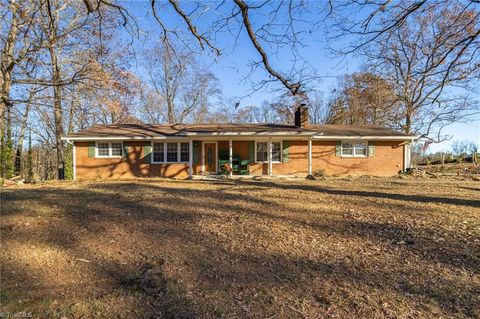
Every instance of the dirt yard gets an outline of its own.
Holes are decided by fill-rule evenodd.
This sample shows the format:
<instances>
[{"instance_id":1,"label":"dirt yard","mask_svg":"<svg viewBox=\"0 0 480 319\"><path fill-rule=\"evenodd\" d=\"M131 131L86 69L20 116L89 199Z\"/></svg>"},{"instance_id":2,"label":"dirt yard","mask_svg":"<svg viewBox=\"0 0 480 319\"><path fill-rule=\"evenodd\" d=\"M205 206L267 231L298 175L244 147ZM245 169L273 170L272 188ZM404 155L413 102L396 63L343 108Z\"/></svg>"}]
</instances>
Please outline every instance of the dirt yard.
<instances>
[{"instance_id":1,"label":"dirt yard","mask_svg":"<svg viewBox=\"0 0 480 319\"><path fill-rule=\"evenodd\" d=\"M366 318L480 318L480 181L453 179L391 178L332 179L311 181L207 181L140 180L111 182L57 183L3 189L1 195L1 312L30 314L35 318Z\"/></svg>"}]
</instances>

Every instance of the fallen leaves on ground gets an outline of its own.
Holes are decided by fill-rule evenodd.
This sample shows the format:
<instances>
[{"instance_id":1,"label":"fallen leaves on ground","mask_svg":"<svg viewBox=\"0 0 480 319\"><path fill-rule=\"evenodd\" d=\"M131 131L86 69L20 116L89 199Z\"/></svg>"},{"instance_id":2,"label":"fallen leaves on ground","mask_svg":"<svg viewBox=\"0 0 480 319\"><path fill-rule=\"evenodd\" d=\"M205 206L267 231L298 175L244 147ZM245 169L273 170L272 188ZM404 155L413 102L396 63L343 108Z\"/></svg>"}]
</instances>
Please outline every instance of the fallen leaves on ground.
<instances>
[{"instance_id":1,"label":"fallen leaves on ground","mask_svg":"<svg viewBox=\"0 0 480 319\"><path fill-rule=\"evenodd\" d=\"M337 318L353 317L374 318L465 318L480 316L480 184L476 181L451 178L427 179L403 178L358 178L354 179L239 181L180 181L155 179L103 182L62 182L20 186L1 190L1 311L11 313L25 311L42 318L118 317L123 318Z\"/></svg>"}]
</instances>

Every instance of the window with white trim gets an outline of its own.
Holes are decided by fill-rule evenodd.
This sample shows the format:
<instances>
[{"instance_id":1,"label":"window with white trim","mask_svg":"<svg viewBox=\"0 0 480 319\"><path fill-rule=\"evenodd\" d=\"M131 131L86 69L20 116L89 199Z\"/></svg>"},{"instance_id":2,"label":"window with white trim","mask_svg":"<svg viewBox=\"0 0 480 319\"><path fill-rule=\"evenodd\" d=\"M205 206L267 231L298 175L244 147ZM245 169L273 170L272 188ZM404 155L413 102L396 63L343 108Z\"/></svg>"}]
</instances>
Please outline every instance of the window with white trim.
<instances>
[{"instance_id":1,"label":"window with white trim","mask_svg":"<svg viewBox=\"0 0 480 319\"><path fill-rule=\"evenodd\" d=\"M268 147L268 142L256 142L256 162L268 162L268 156L269 152ZM281 157L282 153L281 148L281 142L271 142L272 144L272 162L281 162Z\"/></svg>"},{"instance_id":2,"label":"window with white trim","mask_svg":"<svg viewBox=\"0 0 480 319\"><path fill-rule=\"evenodd\" d=\"M114 157L121 157L122 155L122 143L115 142L110 144L110 148L111 156Z\"/></svg>"},{"instance_id":3,"label":"window with white trim","mask_svg":"<svg viewBox=\"0 0 480 319\"><path fill-rule=\"evenodd\" d=\"M341 149L341 155L347 157L366 157L367 155L367 142L342 142Z\"/></svg>"},{"instance_id":4,"label":"window with white trim","mask_svg":"<svg viewBox=\"0 0 480 319\"><path fill-rule=\"evenodd\" d=\"M280 162L281 160L281 143L279 142L272 142L272 161L275 162Z\"/></svg>"},{"instance_id":5,"label":"window with white trim","mask_svg":"<svg viewBox=\"0 0 480 319\"><path fill-rule=\"evenodd\" d=\"M101 142L102 143L97 143L97 156L100 157L109 157L109 143L105 143Z\"/></svg>"},{"instance_id":6,"label":"window with white trim","mask_svg":"<svg viewBox=\"0 0 480 319\"><path fill-rule=\"evenodd\" d=\"M162 163L166 162L170 163L181 162L188 162L190 157L189 148L189 142L167 142L169 143L161 142L153 142L152 145L153 163Z\"/></svg>"},{"instance_id":7,"label":"window with white trim","mask_svg":"<svg viewBox=\"0 0 480 319\"><path fill-rule=\"evenodd\" d=\"M178 143L167 143L166 160L168 162L177 162L178 160Z\"/></svg>"},{"instance_id":8,"label":"window with white trim","mask_svg":"<svg viewBox=\"0 0 480 319\"><path fill-rule=\"evenodd\" d=\"M96 145L96 157L104 158L113 157L122 157L123 151L123 143L121 142L97 142Z\"/></svg>"},{"instance_id":9,"label":"window with white trim","mask_svg":"<svg viewBox=\"0 0 480 319\"><path fill-rule=\"evenodd\" d=\"M164 144L163 142L161 143L153 143L153 162L163 162L164 160Z\"/></svg>"},{"instance_id":10,"label":"window with white trim","mask_svg":"<svg viewBox=\"0 0 480 319\"><path fill-rule=\"evenodd\" d=\"M188 162L189 160L189 143L180 143L180 161L183 162Z\"/></svg>"}]
</instances>

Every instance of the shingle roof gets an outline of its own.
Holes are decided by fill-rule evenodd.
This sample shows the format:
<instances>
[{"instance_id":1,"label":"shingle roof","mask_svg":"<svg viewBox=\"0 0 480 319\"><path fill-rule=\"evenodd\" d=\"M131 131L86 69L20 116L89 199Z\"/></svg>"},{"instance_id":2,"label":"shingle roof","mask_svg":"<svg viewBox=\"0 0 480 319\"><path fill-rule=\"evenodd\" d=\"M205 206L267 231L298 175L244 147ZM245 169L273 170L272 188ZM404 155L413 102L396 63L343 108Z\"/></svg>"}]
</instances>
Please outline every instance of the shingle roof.
<instances>
[{"instance_id":1,"label":"shingle roof","mask_svg":"<svg viewBox=\"0 0 480 319\"><path fill-rule=\"evenodd\" d=\"M413 137L413 135L406 134L392 129L378 126L348 125L309 125L303 129L292 125L272 124L183 124L167 125L145 124L113 124L111 125L96 125L87 129L68 135L67 138L83 137L100 137L104 138L113 137L149 138L169 136L182 136L191 135L214 134L224 135L246 133L267 135L269 134L280 135L283 133L287 134L312 135L314 134L327 137L330 136L355 136L360 137L364 136L387 137L404 137L408 139Z\"/></svg>"}]
</instances>

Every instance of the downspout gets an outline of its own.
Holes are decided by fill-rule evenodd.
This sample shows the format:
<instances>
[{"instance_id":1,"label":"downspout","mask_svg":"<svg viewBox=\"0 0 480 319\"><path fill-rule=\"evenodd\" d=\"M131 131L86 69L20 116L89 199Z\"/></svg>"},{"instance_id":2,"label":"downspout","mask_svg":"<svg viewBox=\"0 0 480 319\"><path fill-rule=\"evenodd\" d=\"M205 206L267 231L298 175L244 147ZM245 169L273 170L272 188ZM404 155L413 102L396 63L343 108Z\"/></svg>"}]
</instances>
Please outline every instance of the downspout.
<instances>
[{"instance_id":1,"label":"downspout","mask_svg":"<svg viewBox=\"0 0 480 319\"><path fill-rule=\"evenodd\" d=\"M308 140L308 173L307 178L312 179L313 179L312 168L312 140L310 137Z\"/></svg>"},{"instance_id":2,"label":"downspout","mask_svg":"<svg viewBox=\"0 0 480 319\"><path fill-rule=\"evenodd\" d=\"M268 144L268 175L271 176L273 175L272 155L272 142L271 137L269 137Z\"/></svg>"},{"instance_id":3,"label":"downspout","mask_svg":"<svg viewBox=\"0 0 480 319\"><path fill-rule=\"evenodd\" d=\"M193 176L193 140L191 139L189 139L189 167L188 172L189 178L190 180Z\"/></svg>"},{"instance_id":4,"label":"downspout","mask_svg":"<svg viewBox=\"0 0 480 319\"><path fill-rule=\"evenodd\" d=\"M404 145L404 160L403 171L405 172L409 169L411 168L411 151L412 143L414 142L415 138L412 138L408 143Z\"/></svg>"}]
</instances>

